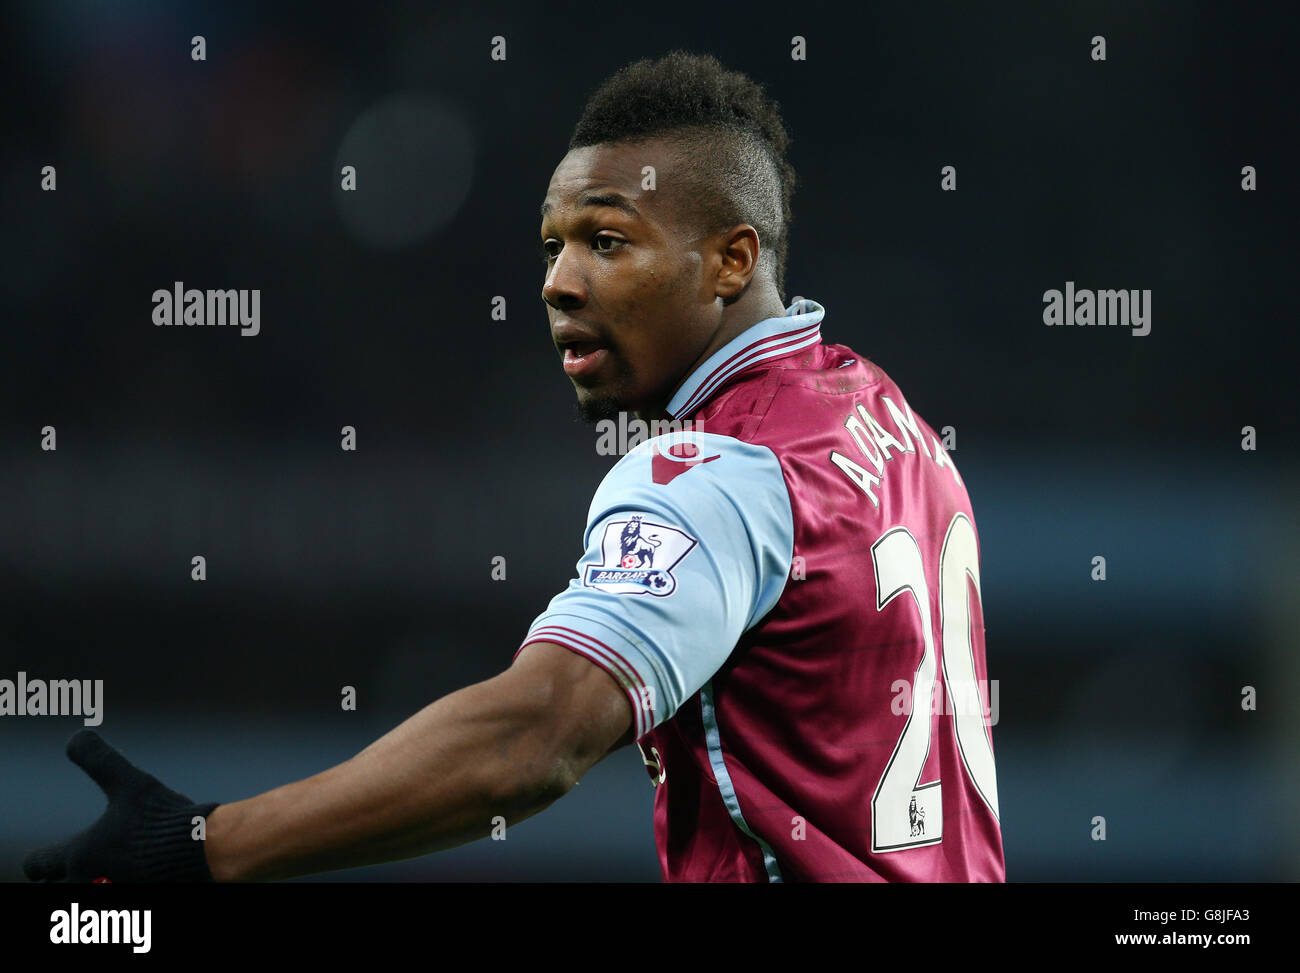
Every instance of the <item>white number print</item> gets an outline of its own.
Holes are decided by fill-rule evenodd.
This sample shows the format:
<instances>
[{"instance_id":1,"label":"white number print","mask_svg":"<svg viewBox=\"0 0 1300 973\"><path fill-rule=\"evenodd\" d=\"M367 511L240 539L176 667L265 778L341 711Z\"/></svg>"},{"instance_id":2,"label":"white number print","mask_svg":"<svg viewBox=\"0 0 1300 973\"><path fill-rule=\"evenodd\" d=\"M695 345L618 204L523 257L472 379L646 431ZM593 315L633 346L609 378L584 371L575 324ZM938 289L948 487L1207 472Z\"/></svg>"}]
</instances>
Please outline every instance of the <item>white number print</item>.
<instances>
[{"instance_id":1,"label":"white number print","mask_svg":"<svg viewBox=\"0 0 1300 973\"><path fill-rule=\"evenodd\" d=\"M910 592L921 616L924 650L912 682L911 702L906 723L871 801L873 853L897 851L942 842L943 794L940 779L922 784L920 779L930 751L932 725L931 702L936 674L936 656L928 585L920 548L914 536L905 527L896 527L884 532L871 548L876 577L878 612L903 592ZM967 577L974 583L975 597L980 598L980 579L975 530L969 518L959 512L950 521L938 565L941 657L939 664L953 717L958 748L965 771L994 816L998 816L996 775L990 734L981 710L970 627L970 588Z\"/></svg>"}]
</instances>

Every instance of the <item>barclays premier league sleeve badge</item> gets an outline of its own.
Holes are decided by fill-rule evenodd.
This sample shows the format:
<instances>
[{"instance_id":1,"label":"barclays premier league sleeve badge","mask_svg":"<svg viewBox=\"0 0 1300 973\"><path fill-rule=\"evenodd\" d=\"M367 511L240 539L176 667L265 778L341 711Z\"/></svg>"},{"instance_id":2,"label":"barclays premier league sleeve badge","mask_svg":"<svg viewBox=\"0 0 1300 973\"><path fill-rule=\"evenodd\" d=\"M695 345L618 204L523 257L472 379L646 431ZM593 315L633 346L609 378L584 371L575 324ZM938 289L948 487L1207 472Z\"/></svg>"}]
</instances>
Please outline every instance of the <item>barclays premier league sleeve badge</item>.
<instances>
[{"instance_id":1,"label":"barclays premier league sleeve badge","mask_svg":"<svg viewBox=\"0 0 1300 973\"><path fill-rule=\"evenodd\" d=\"M583 580L585 586L617 594L649 594L662 597L672 594L678 584L672 570L698 542L680 529L644 520L641 515L634 515L630 519L607 524L602 542L602 562L586 568Z\"/></svg>"}]
</instances>

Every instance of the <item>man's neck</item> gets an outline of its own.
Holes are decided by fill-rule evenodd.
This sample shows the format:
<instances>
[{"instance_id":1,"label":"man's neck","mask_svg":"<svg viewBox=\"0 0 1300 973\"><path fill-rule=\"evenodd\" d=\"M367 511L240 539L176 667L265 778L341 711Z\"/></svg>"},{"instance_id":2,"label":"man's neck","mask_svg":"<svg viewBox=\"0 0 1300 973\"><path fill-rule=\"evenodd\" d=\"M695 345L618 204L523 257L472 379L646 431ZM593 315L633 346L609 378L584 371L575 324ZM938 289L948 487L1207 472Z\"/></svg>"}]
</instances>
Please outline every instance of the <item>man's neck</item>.
<instances>
[{"instance_id":1,"label":"man's neck","mask_svg":"<svg viewBox=\"0 0 1300 973\"><path fill-rule=\"evenodd\" d=\"M668 399L657 408L636 411L635 415L647 424L655 420L663 420L672 418L666 410L667 404L695 371L721 348L756 324L771 318L784 316L786 311L774 287L770 287L760 292L753 292L724 310L722 320L716 333L699 357L684 372L681 379L668 395ZM747 303L748 298L753 298L752 303Z\"/></svg>"}]
</instances>

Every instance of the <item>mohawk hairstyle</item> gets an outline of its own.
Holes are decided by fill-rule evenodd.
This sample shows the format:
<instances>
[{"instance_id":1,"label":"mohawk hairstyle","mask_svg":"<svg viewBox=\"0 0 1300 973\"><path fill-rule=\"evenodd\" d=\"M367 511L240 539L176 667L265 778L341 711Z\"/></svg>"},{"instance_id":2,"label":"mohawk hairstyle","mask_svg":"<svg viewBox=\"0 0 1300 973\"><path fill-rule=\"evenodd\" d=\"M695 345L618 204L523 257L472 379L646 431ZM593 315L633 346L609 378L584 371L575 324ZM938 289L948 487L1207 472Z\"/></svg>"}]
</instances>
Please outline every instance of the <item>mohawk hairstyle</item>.
<instances>
[{"instance_id":1,"label":"mohawk hairstyle","mask_svg":"<svg viewBox=\"0 0 1300 973\"><path fill-rule=\"evenodd\" d=\"M760 240L759 270L765 269L785 304L784 278L795 171L786 158L789 141L777 103L767 98L761 85L739 72L728 71L714 57L675 50L657 60L643 59L621 68L591 95L571 135L569 150L605 143L663 139L674 146L678 169L672 175L675 197L680 203L684 228L705 235L742 223L753 225Z\"/></svg>"}]
</instances>

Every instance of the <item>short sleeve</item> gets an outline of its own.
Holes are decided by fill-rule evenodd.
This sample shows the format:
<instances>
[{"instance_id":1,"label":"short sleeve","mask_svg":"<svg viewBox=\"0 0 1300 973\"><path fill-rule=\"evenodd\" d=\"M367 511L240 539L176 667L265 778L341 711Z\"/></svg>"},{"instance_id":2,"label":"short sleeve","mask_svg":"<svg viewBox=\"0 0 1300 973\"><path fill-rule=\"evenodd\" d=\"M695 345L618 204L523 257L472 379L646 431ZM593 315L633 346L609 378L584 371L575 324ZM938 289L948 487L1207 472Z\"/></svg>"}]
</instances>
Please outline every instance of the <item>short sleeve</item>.
<instances>
[{"instance_id":1,"label":"short sleeve","mask_svg":"<svg viewBox=\"0 0 1300 973\"><path fill-rule=\"evenodd\" d=\"M633 705L637 740L670 717L720 669L742 636L775 606L786 586L793 552L793 513L779 458L768 447L696 430L655 437L630 450L603 479L589 509L582 556L573 579L532 623L516 655L532 642L556 642L602 666L623 688Z\"/></svg>"}]
</instances>

